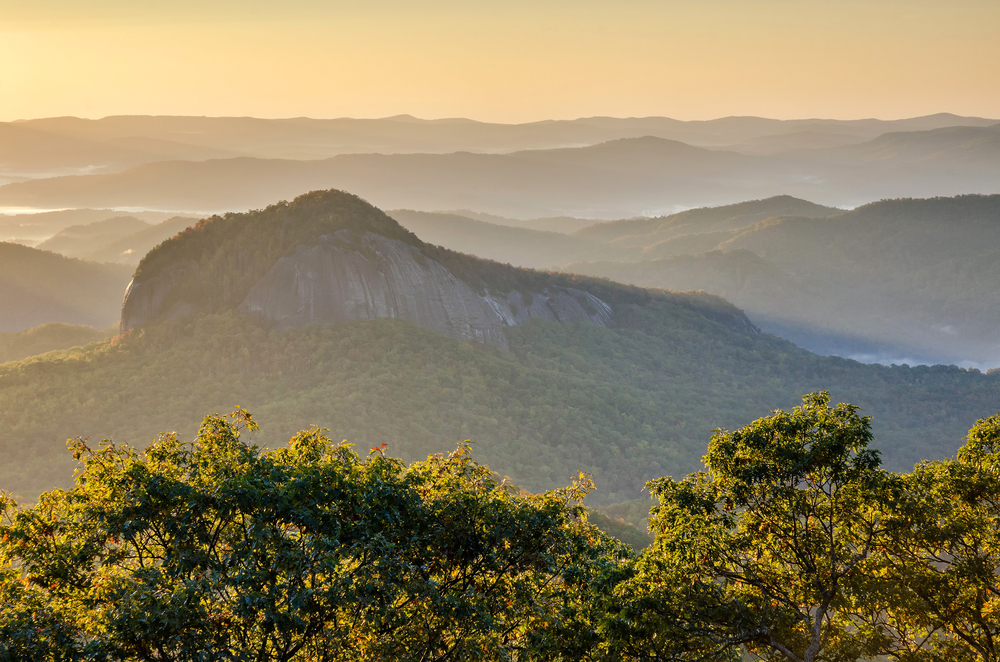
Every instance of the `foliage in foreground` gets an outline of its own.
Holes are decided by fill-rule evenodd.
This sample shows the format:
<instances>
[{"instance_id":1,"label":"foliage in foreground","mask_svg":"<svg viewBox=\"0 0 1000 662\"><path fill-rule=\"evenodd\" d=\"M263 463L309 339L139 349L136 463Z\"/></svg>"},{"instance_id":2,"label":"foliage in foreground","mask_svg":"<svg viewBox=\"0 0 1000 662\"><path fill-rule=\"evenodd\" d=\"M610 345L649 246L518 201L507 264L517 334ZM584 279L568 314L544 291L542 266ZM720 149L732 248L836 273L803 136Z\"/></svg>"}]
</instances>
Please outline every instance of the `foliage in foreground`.
<instances>
[{"instance_id":1,"label":"foliage in foreground","mask_svg":"<svg viewBox=\"0 0 1000 662\"><path fill-rule=\"evenodd\" d=\"M791 412L778 411L736 431L716 430L708 450L706 472L648 483L658 502L650 516L655 543L639 555L587 523L580 501L590 486L585 478L562 490L533 495L514 490L471 459L468 447L407 466L376 448L365 458L314 429L297 434L285 448L264 451L240 438L256 424L240 409L231 420L210 415L191 446L164 434L144 452L108 443L95 450L79 439L70 442L83 467L72 490L47 493L30 509L5 501L6 523L0 526L0 660L628 660L692 662L741 659L847 662L884 656L902 662L997 662L1000 612L1000 414L979 421L954 459L922 463L907 475L885 471L873 449L870 421L849 404L831 406L828 392L810 394Z\"/></svg>"},{"instance_id":2,"label":"foliage in foreground","mask_svg":"<svg viewBox=\"0 0 1000 662\"><path fill-rule=\"evenodd\" d=\"M240 431L257 427L248 414L239 410L232 420L210 415L193 445L182 444L172 435L163 435L144 452L108 443L92 450L80 438L70 443L83 467L72 490L46 493L35 507L21 510L6 502L9 523L2 530L3 610L0 634L0 659L249 660L516 659L521 651L544 645L544 622L557 610L564 580L597 552L625 557L629 552L581 520L579 501L590 487L585 479L562 491L520 496L471 459L468 447L406 467L377 448L362 459L346 444L336 444L315 429L299 433L285 448L265 452L241 439Z\"/></svg>"}]
</instances>

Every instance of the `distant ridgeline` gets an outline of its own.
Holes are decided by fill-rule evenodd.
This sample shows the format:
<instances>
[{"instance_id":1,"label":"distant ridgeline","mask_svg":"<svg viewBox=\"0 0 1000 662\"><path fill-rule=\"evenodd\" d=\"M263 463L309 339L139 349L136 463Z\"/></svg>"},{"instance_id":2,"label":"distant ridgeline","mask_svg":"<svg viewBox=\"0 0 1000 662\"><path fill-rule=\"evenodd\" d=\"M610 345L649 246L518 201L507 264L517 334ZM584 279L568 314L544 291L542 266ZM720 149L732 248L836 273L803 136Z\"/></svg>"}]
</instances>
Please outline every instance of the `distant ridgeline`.
<instances>
[{"instance_id":1,"label":"distant ridgeline","mask_svg":"<svg viewBox=\"0 0 1000 662\"><path fill-rule=\"evenodd\" d=\"M150 252L137 268L121 313L122 338L0 364L0 487L32 500L40 491L69 484L75 465L64 444L69 437L112 438L144 447L162 431L173 430L190 440L206 414L247 407L262 425L257 442L274 448L305 427L315 425L363 450L386 443L391 454L409 461L454 449L456 443L471 438L476 459L532 492L564 485L580 471L592 474L598 490L587 499L592 506L622 503L621 512L649 511L641 490L646 480L698 470L713 428L738 428L774 409L794 407L804 393L828 389L835 401L855 403L872 416L877 442L889 469L907 469L921 459L952 454L976 419L995 413L1000 405L1000 375L943 366L889 367L815 355L779 338L758 332L740 311L716 296L624 286L607 280L514 268L426 244L375 208L348 193L316 192L257 211L206 219Z\"/></svg>"},{"instance_id":2,"label":"distant ridgeline","mask_svg":"<svg viewBox=\"0 0 1000 662\"><path fill-rule=\"evenodd\" d=\"M232 310L285 327L356 319L403 318L457 339L507 346L504 330L536 316L554 322L588 321L603 326L629 325L628 309L659 301L683 306L743 333L758 333L742 312L718 297L641 289L594 278L521 269L426 244L381 211L353 195L338 191L315 192L257 211L208 218L155 248L140 263L125 295L121 321L122 332L160 320L169 320L196 313L220 313Z\"/></svg>"}]
</instances>

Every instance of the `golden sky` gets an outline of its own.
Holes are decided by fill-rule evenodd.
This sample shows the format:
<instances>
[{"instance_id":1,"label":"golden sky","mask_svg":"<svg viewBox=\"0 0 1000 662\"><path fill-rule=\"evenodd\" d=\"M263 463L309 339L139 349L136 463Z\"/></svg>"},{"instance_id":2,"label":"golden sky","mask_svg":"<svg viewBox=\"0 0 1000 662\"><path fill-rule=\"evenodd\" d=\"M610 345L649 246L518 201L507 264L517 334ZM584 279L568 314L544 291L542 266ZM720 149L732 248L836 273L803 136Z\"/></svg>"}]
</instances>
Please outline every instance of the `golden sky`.
<instances>
[{"instance_id":1,"label":"golden sky","mask_svg":"<svg viewBox=\"0 0 1000 662\"><path fill-rule=\"evenodd\" d=\"M378 117L406 113L428 118L461 116L487 121L514 122L599 115L624 116L662 115L683 119L706 119L729 115L757 115L773 117L896 118L943 112L1000 118L1000 0L838 0L834 1L786 0L507 0L499 1L191 0L0 0L0 120L66 115L97 117L116 114L248 115L263 117Z\"/></svg>"}]
</instances>

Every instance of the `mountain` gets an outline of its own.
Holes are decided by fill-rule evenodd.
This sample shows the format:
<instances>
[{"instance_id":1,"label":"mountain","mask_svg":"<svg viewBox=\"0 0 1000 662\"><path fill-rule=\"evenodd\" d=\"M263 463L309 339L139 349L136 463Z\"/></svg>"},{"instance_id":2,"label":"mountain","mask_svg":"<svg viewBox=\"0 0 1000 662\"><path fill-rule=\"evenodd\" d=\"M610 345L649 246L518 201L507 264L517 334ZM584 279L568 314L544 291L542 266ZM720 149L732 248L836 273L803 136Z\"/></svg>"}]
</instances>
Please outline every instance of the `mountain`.
<instances>
[{"instance_id":1,"label":"mountain","mask_svg":"<svg viewBox=\"0 0 1000 662\"><path fill-rule=\"evenodd\" d=\"M148 228L149 225L131 216L120 216L83 225L71 226L60 231L35 247L39 249L60 253L69 257L85 257L94 251L106 245L123 237Z\"/></svg>"},{"instance_id":2,"label":"mountain","mask_svg":"<svg viewBox=\"0 0 1000 662\"><path fill-rule=\"evenodd\" d=\"M685 235L729 231L747 227L769 218L788 215L822 218L841 213L839 209L827 207L785 195L780 195L765 199L742 202L730 205L697 208L662 217L629 219L595 224L577 231L572 235L577 238L612 243L618 246L648 249L663 241Z\"/></svg>"},{"instance_id":3,"label":"mountain","mask_svg":"<svg viewBox=\"0 0 1000 662\"><path fill-rule=\"evenodd\" d=\"M681 121L660 117L632 118L597 117L516 124L484 123L461 118L424 120L405 115L378 119L264 119L241 117L115 116L95 120L67 117L0 123L0 171L27 173L34 177L71 173L85 168L106 172L153 161L175 159L195 161L244 155L260 158L317 159L352 153L445 153L465 151L492 153L585 146L618 139L652 136L699 146L772 153L805 147L833 146L827 136L834 136L835 144L859 143L889 132L928 130L956 126L987 126L998 121L942 113L926 117L885 121L872 119L848 121L813 119L783 121L756 117L730 117L704 121Z\"/></svg>"},{"instance_id":4,"label":"mountain","mask_svg":"<svg viewBox=\"0 0 1000 662\"><path fill-rule=\"evenodd\" d=\"M996 126L951 128L890 134L862 144L768 155L748 155L721 149L707 149L653 136L625 138L587 146L487 154L467 153L351 154L313 161L246 158L156 162L112 174L64 176L0 185L0 206L41 208L99 206L197 211L259 208L276 199L290 199L311 189L334 187L352 190L380 207L425 210L467 208L508 217L572 216L604 219L669 214L688 208L784 195L806 198L830 206L852 207L880 198L1000 192L1000 153L996 146Z\"/></svg>"},{"instance_id":5,"label":"mountain","mask_svg":"<svg viewBox=\"0 0 1000 662\"><path fill-rule=\"evenodd\" d=\"M1000 300L996 292L996 262L1000 237L1000 195L971 195L948 198L885 200L826 217L783 216L769 219L747 227L685 235L644 247L641 255L654 258L629 264L606 261L564 265L565 270L608 277L644 286L705 290L725 297L745 310L764 330L784 336L816 351L898 362L950 362L994 366L1000 364L1000 342L996 338Z\"/></svg>"},{"instance_id":6,"label":"mountain","mask_svg":"<svg viewBox=\"0 0 1000 662\"><path fill-rule=\"evenodd\" d=\"M0 171L34 177L86 172L117 171L140 164L171 159L198 160L236 156L241 153L159 138L130 135L120 135L101 137L82 131L66 131L52 130L53 120L0 123ZM76 118L55 118L55 124L61 119L71 121Z\"/></svg>"},{"instance_id":7,"label":"mountain","mask_svg":"<svg viewBox=\"0 0 1000 662\"><path fill-rule=\"evenodd\" d=\"M121 212L109 209L65 209L53 211L30 213L0 214L0 240L34 245L51 237L62 230L75 225L85 225L125 215ZM138 212L132 211L127 214L147 223L157 223L169 218L172 214L160 212Z\"/></svg>"},{"instance_id":8,"label":"mountain","mask_svg":"<svg viewBox=\"0 0 1000 662\"><path fill-rule=\"evenodd\" d=\"M281 445L297 430L312 423L365 449L388 442L392 454L412 460L471 438L477 458L531 491L561 485L581 470L592 473L598 486L594 505L620 503L639 498L645 479L681 474L697 468L713 428L740 426L774 408L794 406L804 392L825 388L874 416L876 436L889 468L905 468L920 459L951 454L971 423L996 409L1000 376L950 367L887 367L816 355L756 330L739 310L715 296L628 287L604 280L518 269L429 245L359 198L338 192L319 192L249 213L207 218L149 252L136 269L121 321L128 330L114 342L56 352L0 366L0 486L27 495L68 482L74 465L65 452L64 439L78 435L144 444L162 430L176 430L189 440L205 413L246 406L263 427L258 444Z\"/></svg>"},{"instance_id":9,"label":"mountain","mask_svg":"<svg viewBox=\"0 0 1000 662\"><path fill-rule=\"evenodd\" d=\"M516 221L479 214L480 222L460 214L439 213L399 210L388 212L395 220L427 241L481 257L530 268L545 268L580 261L600 260L635 261L666 255L696 253L711 250L738 230L768 218L789 214L822 217L838 214L842 211L786 196L777 196L769 199L750 201L721 207L693 209L659 218L637 218L592 224L567 235L530 229ZM494 217L503 223L485 222Z\"/></svg>"},{"instance_id":10,"label":"mountain","mask_svg":"<svg viewBox=\"0 0 1000 662\"><path fill-rule=\"evenodd\" d=\"M131 268L123 265L97 264L11 243L0 243L0 331L19 331L50 322L59 322L104 328L120 316L121 297L129 280Z\"/></svg>"},{"instance_id":11,"label":"mountain","mask_svg":"<svg viewBox=\"0 0 1000 662\"><path fill-rule=\"evenodd\" d=\"M604 252L599 243L561 233L474 220L462 215L438 212L421 212L409 210L395 210L387 213L406 228L428 242L445 246L453 250L519 266L534 268L556 268L561 264L577 260L595 259Z\"/></svg>"},{"instance_id":12,"label":"mountain","mask_svg":"<svg viewBox=\"0 0 1000 662\"><path fill-rule=\"evenodd\" d=\"M582 148L526 151L504 154L369 154L345 155L318 161L267 160L243 158L196 162L174 161L143 165L117 174L56 177L0 186L0 206L105 206L187 210L218 210L259 208L276 199L289 199L312 189L334 187L351 190L383 207L433 209L467 207L508 215L572 215L575 211L598 217L615 216L623 209L647 209L675 196L714 198L720 185L740 187L739 183L730 179L754 159L728 152L699 149L671 141L648 137L622 140Z\"/></svg>"},{"instance_id":13,"label":"mountain","mask_svg":"<svg viewBox=\"0 0 1000 662\"><path fill-rule=\"evenodd\" d=\"M542 231L563 233L568 234L594 224L594 219L577 218L565 216L519 220L467 209L432 212L464 217L491 224Z\"/></svg>"},{"instance_id":14,"label":"mountain","mask_svg":"<svg viewBox=\"0 0 1000 662\"><path fill-rule=\"evenodd\" d=\"M72 226L61 231L39 244L36 248L60 253L69 257L78 257L97 262L113 262L135 265L153 247L196 223L197 218L177 216L152 226L130 216L117 217L80 226Z\"/></svg>"},{"instance_id":15,"label":"mountain","mask_svg":"<svg viewBox=\"0 0 1000 662\"><path fill-rule=\"evenodd\" d=\"M352 195L337 191L315 192L253 212L211 217L154 248L140 261L122 303L121 331L197 314L236 312L282 327L355 319L403 318L461 340L507 346L505 329L538 317L556 322L586 321L603 326L624 324L617 311L623 306L645 306L655 299L698 308L699 313L749 333L757 332L731 305L664 293L653 296L649 292L563 274L533 272L475 258L423 242L384 213Z\"/></svg>"},{"instance_id":16,"label":"mountain","mask_svg":"<svg viewBox=\"0 0 1000 662\"><path fill-rule=\"evenodd\" d=\"M128 234L107 242L94 248L83 257L87 259L100 262L115 262L136 265L146 253L154 247L196 223L199 219L191 217L176 216L162 222Z\"/></svg>"},{"instance_id":17,"label":"mountain","mask_svg":"<svg viewBox=\"0 0 1000 662\"><path fill-rule=\"evenodd\" d=\"M995 165L1000 154L1000 123L986 127L954 126L919 132L887 133L865 143L830 151L829 155L852 162L859 161L871 162L875 161L894 162L904 165L931 160L961 164L974 164Z\"/></svg>"}]
</instances>

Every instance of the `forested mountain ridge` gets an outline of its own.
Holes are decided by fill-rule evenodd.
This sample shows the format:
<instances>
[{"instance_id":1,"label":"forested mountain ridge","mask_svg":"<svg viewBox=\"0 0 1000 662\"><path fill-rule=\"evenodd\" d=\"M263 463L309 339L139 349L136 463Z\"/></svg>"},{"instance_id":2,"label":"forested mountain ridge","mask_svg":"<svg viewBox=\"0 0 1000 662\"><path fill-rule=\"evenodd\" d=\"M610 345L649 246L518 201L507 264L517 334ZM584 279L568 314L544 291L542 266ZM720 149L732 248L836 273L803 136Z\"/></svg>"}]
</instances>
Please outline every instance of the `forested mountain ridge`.
<instances>
[{"instance_id":1,"label":"forested mountain ridge","mask_svg":"<svg viewBox=\"0 0 1000 662\"><path fill-rule=\"evenodd\" d=\"M60 253L69 257L77 257L97 262L109 262L136 265L147 252L158 244L197 222L196 218L176 216L155 224L145 223L131 216L121 216L87 224L65 228L38 245L37 248Z\"/></svg>"},{"instance_id":2,"label":"forested mountain ridge","mask_svg":"<svg viewBox=\"0 0 1000 662\"><path fill-rule=\"evenodd\" d=\"M390 217L355 196L337 191L319 191L257 211L208 218L152 249L138 265L122 306L122 330L195 313L220 313L237 310L282 326L299 326L315 322L402 317L459 338L504 345L503 330L537 316L560 322L583 320L607 326L629 324L627 306L644 307L660 301L682 306L746 332L756 332L745 316L729 304L711 297L643 290L591 278L527 270L476 258L423 242Z\"/></svg>"},{"instance_id":3,"label":"forested mountain ridge","mask_svg":"<svg viewBox=\"0 0 1000 662\"><path fill-rule=\"evenodd\" d=\"M1000 195L968 195L949 198L883 200L825 218L790 216L769 219L742 229L686 235L642 249L649 260L631 263L605 261L564 265L565 270L604 276L644 286L684 289L704 289L736 303L765 329L819 351L913 362L966 362L998 365L1000 350L996 337L998 301L994 284L996 246L1000 245Z\"/></svg>"},{"instance_id":4,"label":"forested mountain ridge","mask_svg":"<svg viewBox=\"0 0 1000 662\"><path fill-rule=\"evenodd\" d=\"M595 260L633 261L651 259L663 253L680 254L709 251L741 230L773 217L792 215L822 218L840 214L841 210L783 195L718 207L702 207L660 217L644 217L593 223L586 227L564 234L514 224L508 219L494 219L487 215L468 212L423 212L411 210L394 210L388 214L426 240L462 252L523 267L544 268L580 261Z\"/></svg>"},{"instance_id":5,"label":"forested mountain ridge","mask_svg":"<svg viewBox=\"0 0 1000 662\"><path fill-rule=\"evenodd\" d=\"M597 279L517 269L426 244L376 209L343 192L320 192L266 209L204 220L150 252L135 272L138 285L176 273L175 304L164 294L166 311L180 301L190 306L172 318L152 316L117 340L8 363L0 367L0 484L27 496L67 481L73 467L64 450L64 439L78 435L142 443L168 428L188 436L208 411L226 411L236 403L255 411L262 425L261 444L278 445L308 421L363 447L388 442L396 455L413 460L471 438L479 458L529 491L561 485L581 470L594 475L596 505L635 500L647 479L695 470L713 428L738 426L772 409L793 405L803 393L823 389L872 413L887 465L904 469L920 459L947 456L974 420L994 412L1000 395L1000 376L946 367L884 367L813 355L783 340L760 333L730 303L706 294L648 290ZM545 290L577 291L594 299L571 295L562 304L579 306L586 314L569 320L532 314L504 327L502 347L459 339L402 319L379 317L289 325L250 312L241 304L277 264L314 249L357 263L395 268L385 257L403 250L417 267L436 264L476 297L517 291L544 308ZM605 318L597 303L607 304L613 315ZM289 290L278 288L276 294L287 301Z\"/></svg>"},{"instance_id":6,"label":"forested mountain ridge","mask_svg":"<svg viewBox=\"0 0 1000 662\"><path fill-rule=\"evenodd\" d=\"M124 215L83 225L76 225L61 230L51 237L37 245L38 249L60 253L69 257L75 257L84 258L97 249L126 235L141 231L151 227L146 223L133 217Z\"/></svg>"},{"instance_id":7,"label":"forested mountain ridge","mask_svg":"<svg viewBox=\"0 0 1000 662\"><path fill-rule=\"evenodd\" d=\"M800 216L814 218L824 218L840 214L842 210L813 203L786 195L779 195L765 199L749 201L715 207L702 207L655 218L631 219L599 223L575 232L571 236L587 239L609 241L619 245L648 249L659 241L682 235L733 230L745 228L767 219L779 216Z\"/></svg>"},{"instance_id":8,"label":"forested mountain ridge","mask_svg":"<svg viewBox=\"0 0 1000 662\"><path fill-rule=\"evenodd\" d=\"M104 328L120 316L121 296L129 280L130 267L122 265L98 264L16 244L0 242L0 310L4 311L0 319L0 331L20 331L49 322L59 322Z\"/></svg>"},{"instance_id":9,"label":"forested mountain ridge","mask_svg":"<svg viewBox=\"0 0 1000 662\"><path fill-rule=\"evenodd\" d=\"M107 340L116 335L117 325L100 329L87 326L56 323L46 323L23 331L15 332L0 332L0 363L15 361L57 350L61 350Z\"/></svg>"},{"instance_id":10,"label":"forested mountain ridge","mask_svg":"<svg viewBox=\"0 0 1000 662\"><path fill-rule=\"evenodd\" d=\"M387 213L405 227L430 243L446 246L453 250L523 267L534 268L556 267L571 261L596 259L607 251L597 242L563 233L493 223L474 219L461 213L427 212L408 210L394 210Z\"/></svg>"}]
</instances>

